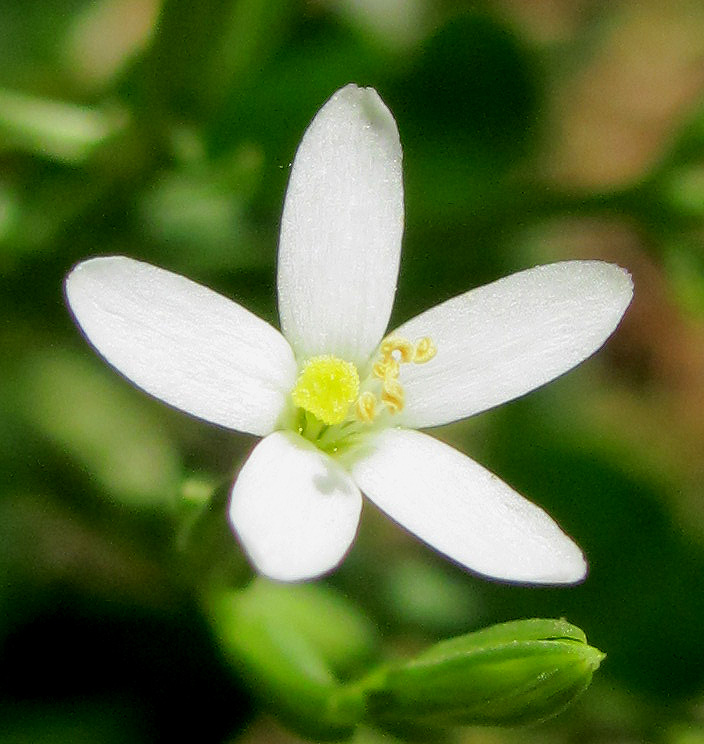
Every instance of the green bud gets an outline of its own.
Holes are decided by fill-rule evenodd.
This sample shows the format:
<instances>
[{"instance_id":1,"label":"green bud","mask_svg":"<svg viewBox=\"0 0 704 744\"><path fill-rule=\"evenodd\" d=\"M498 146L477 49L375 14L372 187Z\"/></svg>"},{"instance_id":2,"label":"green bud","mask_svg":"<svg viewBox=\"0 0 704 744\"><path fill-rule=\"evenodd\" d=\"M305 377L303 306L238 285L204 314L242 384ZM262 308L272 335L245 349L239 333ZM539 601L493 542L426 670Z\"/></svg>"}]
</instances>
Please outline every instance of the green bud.
<instances>
[{"instance_id":1,"label":"green bud","mask_svg":"<svg viewBox=\"0 0 704 744\"><path fill-rule=\"evenodd\" d=\"M389 727L426 726L446 726L458 724L519 724L533 722L555 715L587 687L605 654L587 644L583 631L562 620L532 619L502 624L439 643L414 659L379 670L363 681L367 717L372 722Z\"/></svg>"},{"instance_id":2,"label":"green bud","mask_svg":"<svg viewBox=\"0 0 704 744\"><path fill-rule=\"evenodd\" d=\"M439 643L413 659L375 667L360 679L354 676L364 667L369 670L377 649L374 630L356 608L333 590L318 584L283 585L259 579L242 591L214 592L207 604L212 625L224 653L247 685L281 720L300 734L318 740L340 740L350 737L361 722L410 735L461 724L513 724L533 722L554 715L588 686L604 655L588 645L581 630L562 620L533 619L499 625Z\"/></svg>"}]
</instances>

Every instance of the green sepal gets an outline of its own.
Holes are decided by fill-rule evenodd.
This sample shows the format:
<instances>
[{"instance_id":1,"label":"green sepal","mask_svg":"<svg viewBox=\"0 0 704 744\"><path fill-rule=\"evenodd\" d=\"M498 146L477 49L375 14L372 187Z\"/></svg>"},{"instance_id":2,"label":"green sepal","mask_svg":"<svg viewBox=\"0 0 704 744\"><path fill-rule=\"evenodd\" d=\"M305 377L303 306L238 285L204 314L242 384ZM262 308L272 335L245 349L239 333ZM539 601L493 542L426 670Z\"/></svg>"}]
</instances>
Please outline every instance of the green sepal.
<instances>
[{"instance_id":1,"label":"green sepal","mask_svg":"<svg viewBox=\"0 0 704 744\"><path fill-rule=\"evenodd\" d=\"M367 720L388 727L415 725L443 727L460 724L521 724L535 722L557 714L588 686L604 655L588 644L581 630L562 620L532 619L502 624L439 643L410 661L395 664L374 673L363 681Z\"/></svg>"}]
</instances>

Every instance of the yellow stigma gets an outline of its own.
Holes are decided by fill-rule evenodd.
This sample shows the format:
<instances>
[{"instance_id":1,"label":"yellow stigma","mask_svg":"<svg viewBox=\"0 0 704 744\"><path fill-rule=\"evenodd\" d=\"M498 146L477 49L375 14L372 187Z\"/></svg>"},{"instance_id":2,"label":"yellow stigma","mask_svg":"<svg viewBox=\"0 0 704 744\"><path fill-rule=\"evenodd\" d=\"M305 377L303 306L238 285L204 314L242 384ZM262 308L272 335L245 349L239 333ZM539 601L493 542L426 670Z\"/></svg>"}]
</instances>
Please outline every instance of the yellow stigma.
<instances>
[{"instance_id":1,"label":"yellow stigma","mask_svg":"<svg viewBox=\"0 0 704 744\"><path fill-rule=\"evenodd\" d=\"M326 425L338 424L345 420L350 406L357 398L359 391L359 376L354 364L330 355L311 357L304 364L292 393L292 398L295 405L311 413Z\"/></svg>"}]
</instances>

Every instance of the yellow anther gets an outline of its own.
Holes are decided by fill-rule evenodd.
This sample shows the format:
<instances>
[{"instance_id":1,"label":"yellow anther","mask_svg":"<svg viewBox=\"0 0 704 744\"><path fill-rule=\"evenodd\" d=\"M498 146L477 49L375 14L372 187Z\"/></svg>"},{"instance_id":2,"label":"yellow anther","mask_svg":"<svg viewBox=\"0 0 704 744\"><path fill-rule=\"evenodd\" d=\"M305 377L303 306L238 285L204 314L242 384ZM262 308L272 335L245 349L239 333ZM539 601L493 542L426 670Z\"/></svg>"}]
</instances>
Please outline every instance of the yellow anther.
<instances>
[{"instance_id":1,"label":"yellow anther","mask_svg":"<svg viewBox=\"0 0 704 744\"><path fill-rule=\"evenodd\" d=\"M384 380L389 377L396 378L399 374L399 362L391 356L385 359L376 361L372 368L372 373L379 379Z\"/></svg>"},{"instance_id":2,"label":"yellow anther","mask_svg":"<svg viewBox=\"0 0 704 744\"><path fill-rule=\"evenodd\" d=\"M404 338L396 336L391 336L383 340L380 347L381 354L385 359L391 357L394 352L399 352L401 362L406 363L411 362L414 357L414 348L412 343L408 340Z\"/></svg>"},{"instance_id":3,"label":"yellow anther","mask_svg":"<svg viewBox=\"0 0 704 744\"><path fill-rule=\"evenodd\" d=\"M372 422L375 419L377 400L372 392L366 391L360 395L356 403L356 409L357 417L362 421L366 423Z\"/></svg>"},{"instance_id":4,"label":"yellow anther","mask_svg":"<svg viewBox=\"0 0 704 744\"><path fill-rule=\"evenodd\" d=\"M413 361L418 364L421 364L431 360L437 354L437 348L430 337L423 337L416 343Z\"/></svg>"},{"instance_id":5,"label":"yellow anther","mask_svg":"<svg viewBox=\"0 0 704 744\"><path fill-rule=\"evenodd\" d=\"M404 405L404 393L403 388L397 380L388 377L383 384L381 395L382 400L390 409L392 413L396 413L402 410Z\"/></svg>"},{"instance_id":6,"label":"yellow anther","mask_svg":"<svg viewBox=\"0 0 704 744\"><path fill-rule=\"evenodd\" d=\"M292 393L292 398L295 405L311 413L326 425L340 424L346 418L350 405L356 400L359 390L359 377L356 367L351 363L330 355L311 357L304 365Z\"/></svg>"},{"instance_id":7,"label":"yellow anther","mask_svg":"<svg viewBox=\"0 0 704 744\"><path fill-rule=\"evenodd\" d=\"M385 379L386 375L386 371L387 367L386 362L379 360L374 363L372 368L372 372L374 376L381 380Z\"/></svg>"},{"instance_id":8,"label":"yellow anther","mask_svg":"<svg viewBox=\"0 0 704 744\"><path fill-rule=\"evenodd\" d=\"M395 339L390 337L383 340L380 345L380 351L382 358L386 359L390 357L395 348L394 343Z\"/></svg>"}]
</instances>

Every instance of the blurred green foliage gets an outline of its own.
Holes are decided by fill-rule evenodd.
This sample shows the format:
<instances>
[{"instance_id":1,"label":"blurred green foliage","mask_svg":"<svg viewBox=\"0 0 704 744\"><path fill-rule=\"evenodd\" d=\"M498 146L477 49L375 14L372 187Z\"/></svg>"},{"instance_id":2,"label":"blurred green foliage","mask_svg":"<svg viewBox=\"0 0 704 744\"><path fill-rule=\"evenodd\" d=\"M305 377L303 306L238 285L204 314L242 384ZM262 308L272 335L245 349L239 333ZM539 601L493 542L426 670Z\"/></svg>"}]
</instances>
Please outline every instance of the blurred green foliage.
<instances>
[{"instance_id":1,"label":"blurred green foliage","mask_svg":"<svg viewBox=\"0 0 704 744\"><path fill-rule=\"evenodd\" d=\"M249 679L215 637L202 603L205 589L246 584L249 570L225 524L227 487L252 441L190 420L145 397L95 358L72 322L62 298L62 279L76 260L119 252L184 273L236 299L275 324L275 267L278 221L292 156L308 121L334 90L350 81L376 87L396 116L404 146L407 221L394 323L454 294L534 263L591 256L620 262L633 272L637 297L620 331L595 359L543 391L437 433L487 465L554 516L585 550L592 570L583 586L557 589L516 587L487 582L450 566L367 505L358 541L341 569L327 580L330 596L292 595L293 629L313 633L341 674L357 674L369 655L408 658L430 643L495 622L529 616L566 616L608 654L595 685L562 717L525 731L466 728L450 736L471 743L633 741L690 744L704 740L704 591L704 248L704 85L692 71L704 50L704 11L699 2L468 2L365 0L162 0L0 0L0 538L0 639L4 674L0 686L0 742L169 742L197 724L201 741L290 741L260 710ZM378 742L381 735L362 728L355 741Z\"/></svg>"}]
</instances>

